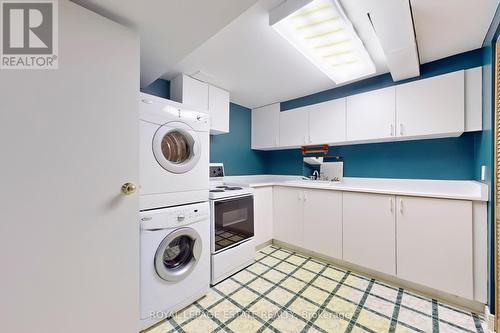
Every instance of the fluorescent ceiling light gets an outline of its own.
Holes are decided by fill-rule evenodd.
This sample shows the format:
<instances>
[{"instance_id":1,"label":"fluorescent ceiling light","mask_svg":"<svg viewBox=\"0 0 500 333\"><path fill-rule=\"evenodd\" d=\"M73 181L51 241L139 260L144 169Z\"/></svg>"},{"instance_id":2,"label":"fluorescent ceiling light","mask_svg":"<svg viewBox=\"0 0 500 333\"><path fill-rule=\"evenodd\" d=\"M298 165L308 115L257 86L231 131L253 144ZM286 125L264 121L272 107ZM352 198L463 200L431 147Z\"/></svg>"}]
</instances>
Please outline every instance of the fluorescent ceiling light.
<instances>
[{"instance_id":1,"label":"fluorescent ceiling light","mask_svg":"<svg viewBox=\"0 0 500 333\"><path fill-rule=\"evenodd\" d=\"M273 10L270 15L270 24L287 40L318 68L337 84L361 78L375 73L375 66L352 24L343 11L339 3L335 0L324 0L302 1L303 6L292 8L300 4L300 0L289 0Z\"/></svg>"}]
</instances>

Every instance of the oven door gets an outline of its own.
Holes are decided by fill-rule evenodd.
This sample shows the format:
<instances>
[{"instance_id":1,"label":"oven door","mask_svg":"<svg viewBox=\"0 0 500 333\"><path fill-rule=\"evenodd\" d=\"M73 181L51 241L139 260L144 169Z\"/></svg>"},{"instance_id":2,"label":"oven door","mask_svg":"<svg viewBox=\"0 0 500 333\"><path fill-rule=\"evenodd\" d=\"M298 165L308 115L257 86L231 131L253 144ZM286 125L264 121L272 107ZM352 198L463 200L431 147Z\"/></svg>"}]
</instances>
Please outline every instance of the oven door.
<instances>
[{"instance_id":1,"label":"oven door","mask_svg":"<svg viewBox=\"0 0 500 333\"><path fill-rule=\"evenodd\" d=\"M254 214L253 195L249 195L227 199L217 200L213 203L214 233L213 231L212 251L216 253L232 247L253 237L254 235Z\"/></svg>"}]
</instances>

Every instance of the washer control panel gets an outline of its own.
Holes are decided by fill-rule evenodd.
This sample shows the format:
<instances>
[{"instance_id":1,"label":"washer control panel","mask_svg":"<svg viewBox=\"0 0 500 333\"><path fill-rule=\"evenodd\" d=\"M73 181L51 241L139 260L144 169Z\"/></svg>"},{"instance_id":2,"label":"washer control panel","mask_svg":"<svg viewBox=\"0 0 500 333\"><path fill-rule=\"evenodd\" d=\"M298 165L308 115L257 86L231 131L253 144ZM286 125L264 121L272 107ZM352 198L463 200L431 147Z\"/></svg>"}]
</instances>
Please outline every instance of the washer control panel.
<instances>
[{"instance_id":1,"label":"washer control panel","mask_svg":"<svg viewBox=\"0 0 500 333\"><path fill-rule=\"evenodd\" d=\"M209 223L209 205L207 201L203 203L193 204L188 205L145 211L140 213L141 230L167 229L187 225L205 220Z\"/></svg>"}]
</instances>

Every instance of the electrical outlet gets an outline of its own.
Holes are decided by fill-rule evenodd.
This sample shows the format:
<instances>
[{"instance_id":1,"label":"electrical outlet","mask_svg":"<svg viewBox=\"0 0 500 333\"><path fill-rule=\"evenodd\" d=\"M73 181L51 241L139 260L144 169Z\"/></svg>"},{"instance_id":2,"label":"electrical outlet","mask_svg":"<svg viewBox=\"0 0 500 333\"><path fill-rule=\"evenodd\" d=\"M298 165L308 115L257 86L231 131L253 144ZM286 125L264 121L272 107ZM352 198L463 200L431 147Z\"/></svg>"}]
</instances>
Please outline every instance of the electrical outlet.
<instances>
[{"instance_id":1,"label":"electrical outlet","mask_svg":"<svg viewBox=\"0 0 500 333\"><path fill-rule=\"evenodd\" d=\"M481 167L481 181L486 181L486 167L487 166L483 165Z\"/></svg>"}]
</instances>

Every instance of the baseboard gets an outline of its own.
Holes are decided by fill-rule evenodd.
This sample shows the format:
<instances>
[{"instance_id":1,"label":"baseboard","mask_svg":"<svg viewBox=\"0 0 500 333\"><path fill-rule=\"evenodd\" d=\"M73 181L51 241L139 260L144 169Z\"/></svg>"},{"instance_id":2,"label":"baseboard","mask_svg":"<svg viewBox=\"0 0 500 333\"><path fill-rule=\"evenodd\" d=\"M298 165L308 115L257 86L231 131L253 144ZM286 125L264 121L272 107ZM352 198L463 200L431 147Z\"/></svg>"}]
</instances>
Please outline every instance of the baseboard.
<instances>
[{"instance_id":1,"label":"baseboard","mask_svg":"<svg viewBox=\"0 0 500 333\"><path fill-rule=\"evenodd\" d=\"M375 278L380 281L393 285L424 296L448 303L464 310L482 314L484 309L485 304L453 295L437 290L408 281L386 274L331 257L320 254L297 246L273 239L272 242L275 245L292 251L296 251L309 256L351 271L358 274Z\"/></svg>"},{"instance_id":2,"label":"baseboard","mask_svg":"<svg viewBox=\"0 0 500 333\"><path fill-rule=\"evenodd\" d=\"M496 321L496 317L495 315L490 313L490 311L489 307L485 305L484 310L484 319L487 325L489 330L494 331L495 331L495 323L497 324L497 328L500 322L498 322Z\"/></svg>"},{"instance_id":3,"label":"baseboard","mask_svg":"<svg viewBox=\"0 0 500 333\"><path fill-rule=\"evenodd\" d=\"M273 244L273 240L272 239L265 242L255 246L256 251L259 251L264 248L272 244Z\"/></svg>"}]
</instances>

